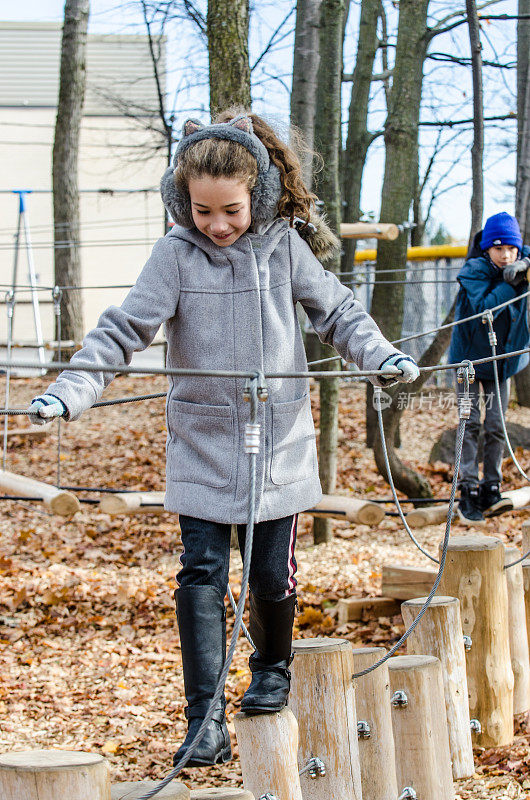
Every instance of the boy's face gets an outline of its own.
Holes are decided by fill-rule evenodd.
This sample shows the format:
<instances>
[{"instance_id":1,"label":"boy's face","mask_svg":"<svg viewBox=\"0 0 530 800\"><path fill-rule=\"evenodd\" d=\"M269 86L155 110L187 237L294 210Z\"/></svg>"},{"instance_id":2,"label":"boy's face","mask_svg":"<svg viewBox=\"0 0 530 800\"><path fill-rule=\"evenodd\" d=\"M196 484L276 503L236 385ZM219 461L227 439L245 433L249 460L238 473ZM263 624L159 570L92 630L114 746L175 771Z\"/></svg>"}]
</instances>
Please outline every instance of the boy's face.
<instances>
[{"instance_id":1,"label":"boy's face","mask_svg":"<svg viewBox=\"0 0 530 800\"><path fill-rule=\"evenodd\" d=\"M221 247L226 247L237 241L248 229L251 223L251 200L249 191L244 183L234 178L213 178L208 175L197 179L190 179L188 188L191 202L192 216L197 229Z\"/></svg>"},{"instance_id":2,"label":"boy's face","mask_svg":"<svg viewBox=\"0 0 530 800\"><path fill-rule=\"evenodd\" d=\"M494 265L501 269L515 262L518 256L518 247L511 245L494 245L487 250L488 253Z\"/></svg>"}]
</instances>

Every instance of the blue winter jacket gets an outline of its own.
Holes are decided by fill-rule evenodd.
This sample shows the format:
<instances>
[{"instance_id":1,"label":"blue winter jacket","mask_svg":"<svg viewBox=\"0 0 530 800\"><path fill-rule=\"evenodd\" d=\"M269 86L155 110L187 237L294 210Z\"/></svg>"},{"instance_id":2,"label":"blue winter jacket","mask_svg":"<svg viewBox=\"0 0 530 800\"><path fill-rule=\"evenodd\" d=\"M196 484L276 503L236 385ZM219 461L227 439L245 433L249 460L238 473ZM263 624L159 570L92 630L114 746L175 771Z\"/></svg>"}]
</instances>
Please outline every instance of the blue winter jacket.
<instances>
[{"instance_id":1,"label":"blue winter jacket","mask_svg":"<svg viewBox=\"0 0 530 800\"><path fill-rule=\"evenodd\" d=\"M502 270L496 267L486 254L475 256L467 259L457 277L460 287L458 295L455 316L456 320L487 310L528 291L528 283L524 282L516 288L503 281ZM501 354L519 350L529 346L529 332L527 320L527 297L521 299L494 313L494 327L497 337L497 353ZM488 337L488 326L479 318L456 326L453 330L449 353L449 363L455 363L466 359L475 360L485 358L492 355ZM518 372L529 364L529 354L497 361L500 380L505 380ZM478 379L494 380L492 361L485 364L476 366L476 375ZM525 247L523 253L526 257L530 252L530 248Z\"/></svg>"}]
</instances>

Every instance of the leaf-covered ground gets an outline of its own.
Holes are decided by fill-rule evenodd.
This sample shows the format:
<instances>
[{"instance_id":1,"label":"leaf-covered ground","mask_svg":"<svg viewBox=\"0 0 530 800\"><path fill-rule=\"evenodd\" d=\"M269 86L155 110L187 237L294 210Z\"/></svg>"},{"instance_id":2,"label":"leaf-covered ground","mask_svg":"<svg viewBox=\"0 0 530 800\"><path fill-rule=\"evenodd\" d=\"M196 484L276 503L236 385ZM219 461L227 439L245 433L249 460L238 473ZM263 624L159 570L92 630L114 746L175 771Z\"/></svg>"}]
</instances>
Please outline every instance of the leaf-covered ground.
<instances>
[{"instance_id":1,"label":"leaf-covered ground","mask_svg":"<svg viewBox=\"0 0 530 800\"><path fill-rule=\"evenodd\" d=\"M179 643L172 598L180 548L178 518L169 514L110 518L89 502L70 520L51 515L40 503L1 501L0 509L0 749L57 748L103 752L111 762L113 780L159 779L171 768L171 757L185 734L184 702ZM400 616L337 626L335 607L338 597L379 594L383 563L397 563L425 566L425 558L411 544L396 517L387 517L377 529L336 522L332 543L313 546L310 517L301 516L298 549L300 610L295 629L295 637L338 636L362 644L392 645L404 630ZM165 426L163 399L89 411L77 422L61 426L60 481L63 486L163 490ZM339 493L389 498L389 488L376 471L371 452L364 447L364 389L349 383L341 389L340 418ZM530 798L530 737L520 725L512 746L486 751L476 749L476 776L457 783L457 798ZM452 474L446 464L427 465L429 450L442 429L456 425L456 412L447 408L447 393L431 390L403 416L401 457L429 478L437 496L448 496ZM9 438L6 469L54 484L57 473L57 428L54 424L43 442L29 442L21 437ZM234 716L250 678L247 663L249 647L242 638L230 672L227 689L229 721ZM228 765L209 770L189 769L182 774L189 787L242 784L237 758ZM165 378L119 378L109 387L108 398L165 391ZM520 525L529 512L522 511L489 521L485 531L520 545ZM42 379L12 379L10 407L22 407L46 385ZM421 544L435 553L443 528L434 526L418 532ZM516 488L524 483L512 465L505 461L505 487ZM507 418L530 425L530 410L512 407ZM239 588L240 556L233 552L231 574L236 596ZM25 418L10 419L10 427L25 426ZM101 495L78 491L80 498L95 500ZM524 468L530 468L530 458L519 452ZM315 421L318 425L317 394L313 391ZM234 616L229 612L229 633Z\"/></svg>"}]
</instances>

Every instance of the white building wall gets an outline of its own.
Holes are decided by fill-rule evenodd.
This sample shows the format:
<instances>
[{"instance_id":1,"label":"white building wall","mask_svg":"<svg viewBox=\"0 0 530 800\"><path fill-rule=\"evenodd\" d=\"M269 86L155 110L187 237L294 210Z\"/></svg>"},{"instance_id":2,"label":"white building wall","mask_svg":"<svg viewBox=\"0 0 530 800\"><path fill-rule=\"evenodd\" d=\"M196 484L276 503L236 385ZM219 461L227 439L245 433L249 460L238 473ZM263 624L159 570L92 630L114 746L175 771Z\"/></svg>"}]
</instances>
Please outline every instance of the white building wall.
<instances>
[{"instance_id":1,"label":"white building wall","mask_svg":"<svg viewBox=\"0 0 530 800\"><path fill-rule=\"evenodd\" d=\"M160 145L160 137L145 129L148 119L136 122L125 117L106 114L101 116L85 116L82 125L79 165L79 186L81 190L99 190L95 192L80 191L82 285L87 286L108 286L134 283L156 239L163 234L163 207L157 187L166 165L166 152L154 148ZM53 83L46 59L42 63L42 82L38 80L39 70L34 62L34 89L43 103L15 107L6 105L6 87L9 82L2 66L4 25L0 25L0 298L12 282L14 257L14 238L17 222L18 200L12 189L31 189L34 193L27 196L28 216L39 284L53 287L53 223L51 185L52 148L56 109L52 105L45 107L44 87ZM84 331L95 325L102 310L111 304L120 304L127 289L88 289L83 292ZM14 329L14 340L33 341L35 337L31 306L18 301L29 300L30 294L20 291L17 295ZM38 292L42 301L41 314L45 339L53 339L53 309L50 291ZM18 261L18 284L28 284L26 256L22 241ZM7 334L6 306L2 303L0 307L0 342L4 342ZM19 101L35 100L37 96L23 93L24 79L19 86ZM13 46L10 53L14 73L17 49ZM31 31L27 31L26 47L31 50ZM54 37L46 30L43 39L46 44ZM118 190L149 190L129 194ZM55 42L60 33L55 25ZM50 48L49 63L53 60ZM93 37L99 40L110 37Z\"/></svg>"}]
</instances>

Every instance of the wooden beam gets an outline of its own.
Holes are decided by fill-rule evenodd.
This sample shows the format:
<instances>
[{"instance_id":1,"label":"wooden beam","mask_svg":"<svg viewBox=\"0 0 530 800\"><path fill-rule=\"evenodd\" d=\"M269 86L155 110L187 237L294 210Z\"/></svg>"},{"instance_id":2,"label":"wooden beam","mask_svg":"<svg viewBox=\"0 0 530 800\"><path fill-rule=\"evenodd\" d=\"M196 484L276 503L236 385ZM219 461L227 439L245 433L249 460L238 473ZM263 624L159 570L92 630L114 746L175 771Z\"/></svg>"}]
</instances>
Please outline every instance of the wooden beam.
<instances>
[{"instance_id":1,"label":"wooden beam","mask_svg":"<svg viewBox=\"0 0 530 800\"><path fill-rule=\"evenodd\" d=\"M338 614L338 623L341 625L351 621L357 621L371 619L375 617L386 616L393 616L401 613L401 609L399 601L390 597L379 596L375 597L357 597L343 598L339 599L337 606Z\"/></svg>"},{"instance_id":2,"label":"wooden beam","mask_svg":"<svg viewBox=\"0 0 530 800\"><path fill-rule=\"evenodd\" d=\"M433 569L396 565L384 565L382 572L382 595L401 600L407 600L422 596L428 595L434 583L437 571Z\"/></svg>"},{"instance_id":3,"label":"wooden beam","mask_svg":"<svg viewBox=\"0 0 530 800\"><path fill-rule=\"evenodd\" d=\"M148 513L152 514L163 513L165 492L131 492L129 493L118 493L105 495L100 501L99 506L99 510L103 513L114 515L121 514L135 514Z\"/></svg>"},{"instance_id":4,"label":"wooden beam","mask_svg":"<svg viewBox=\"0 0 530 800\"><path fill-rule=\"evenodd\" d=\"M143 780L139 781L129 781L117 783L111 786L111 791L110 800L136 800L155 788L159 782L154 780ZM157 800L190 800L190 790L183 783L174 780L168 785L159 791L156 795Z\"/></svg>"},{"instance_id":5,"label":"wooden beam","mask_svg":"<svg viewBox=\"0 0 530 800\"><path fill-rule=\"evenodd\" d=\"M445 523L449 512L449 504L439 504L434 506L427 506L415 509L409 512L406 516L407 522L411 528L421 528L431 524L440 524Z\"/></svg>"},{"instance_id":6,"label":"wooden beam","mask_svg":"<svg viewBox=\"0 0 530 800\"><path fill-rule=\"evenodd\" d=\"M7 493L22 497L38 497L52 513L68 517L79 511L81 507L78 498L72 493L33 479L6 471L0 469L0 489Z\"/></svg>"},{"instance_id":7,"label":"wooden beam","mask_svg":"<svg viewBox=\"0 0 530 800\"><path fill-rule=\"evenodd\" d=\"M13 428L7 430L7 439L17 436L34 441L40 441L46 439L50 429L45 426L39 426L35 425L25 428Z\"/></svg>"},{"instance_id":8,"label":"wooden beam","mask_svg":"<svg viewBox=\"0 0 530 800\"><path fill-rule=\"evenodd\" d=\"M340 232L341 238L362 239L373 238L381 240L387 240L394 241L399 235L399 229L397 225L392 223L379 223L357 222L355 223L342 223L340 227Z\"/></svg>"}]
</instances>

